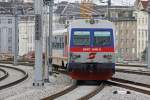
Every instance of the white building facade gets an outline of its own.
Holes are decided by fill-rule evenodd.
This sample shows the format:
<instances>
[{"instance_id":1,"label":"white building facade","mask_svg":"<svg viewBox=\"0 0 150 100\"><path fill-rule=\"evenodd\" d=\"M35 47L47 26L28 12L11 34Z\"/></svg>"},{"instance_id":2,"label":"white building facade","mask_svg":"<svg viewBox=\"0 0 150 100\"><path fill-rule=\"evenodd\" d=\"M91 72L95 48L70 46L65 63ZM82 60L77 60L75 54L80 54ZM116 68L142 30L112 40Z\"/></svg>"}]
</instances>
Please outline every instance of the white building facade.
<instances>
[{"instance_id":1,"label":"white building facade","mask_svg":"<svg viewBox=\"0 0 150 100\"><path fill-rule=\"evenodd\" d=\"M22 15L24 16L20 16L19 27L19 55L21 56L35 50L35 22L34 15ZM48 32L49 27L48 26L49 22L47 18L48 18L48 16L44 16L43 25L43 35L42 33L43 41L43 52L45 52L45 48L46 44L45 45L46 39L47 34L48 36L49 30Z\"/></svg>"},{"instance_id":2,"label":"white building facade","mask_svg":"<svg viewBox=\"0 0 150 100\"><path fill-rule=\"evenodd\" d=\"M143 51L145 50L147 46L148 36L148 13L146 12L147 4L149 2L145 1L140 1L137 8L138 8L136 13L137 21L137 56L139 59L140 60L142 56Z\"/></svg>"},{"instance_id":3,"label":"white building facade","mask_svg":"<svg viewBox=\"0 0 150 100\"><path fill-rule=\"evenodd\" d=\"M15 17L11 15L0 15L0 53L2 53L13 54L15 45L15 40L14 42L15 38Z\"/></svg>"},{"instance_id":4,"label":"white building facade","mask_svg":"<svg viewBox=\"0 0 150 100\"><path fill-rule=\"evenodd\" d=\"M33 3L35 1L33 0L24 0L25 3Z\"/></svg>"},{"instance_id":5,"label":"white building facade","mask_svg":"<svg viewBox=\"0 0 150 100\"><path fill-rule=\"evenodd\" d=\"M35 37L34 39L35 29L35 25L34 16L24 16L24 18L23 16L19 22L19 55L21 56L31 51L34 51L34 47L36 47L34 45L35 41L34 43L35 39L34 41Z\"/></svg>"},{"instance_id":6,"label":"white building facade","mask_svg":"<svg viewBox=\"0 0 150 100\"><path fill-rule=\"evenodd\" d=\"M148 13L143 11L139 11L137 14L137 55L139 59L141 58L142 54L142 52L146 49L147 45L148 37Z\"/></svg>"}]
</instances>

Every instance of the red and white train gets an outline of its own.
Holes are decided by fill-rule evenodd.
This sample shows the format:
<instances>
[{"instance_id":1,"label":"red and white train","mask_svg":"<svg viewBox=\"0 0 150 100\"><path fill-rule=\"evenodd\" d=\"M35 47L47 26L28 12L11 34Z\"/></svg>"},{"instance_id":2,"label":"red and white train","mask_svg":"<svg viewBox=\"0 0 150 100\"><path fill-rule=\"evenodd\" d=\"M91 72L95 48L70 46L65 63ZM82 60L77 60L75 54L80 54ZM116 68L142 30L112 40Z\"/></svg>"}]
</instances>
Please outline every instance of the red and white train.
<instances>
[{"instance_id":1,"label":"red and white train","mask_svg":"<svg viewBox=\"0 0 150 100\"><path fill-rule=\"evenodd\" d=\"M58 37L62 37L61 41L60 39L60 44L55 41L53 44L53 47L62 46L63 48L64 49L58 48L53 48L53 55L54 61L53 59L53 64L58 64L58 60L55 59L60 58L62 58L61 62L62 66L67 68L69 77L70 76L76 80L106 80L112 77L112 76L115 72L115 27L112 22L106 21L108 20L94 19L79 19L71 21L70 20L69 26L66 30L54 32L53 34L54 36L53 40L54 39Z\"/></svg>"}]
</instances>

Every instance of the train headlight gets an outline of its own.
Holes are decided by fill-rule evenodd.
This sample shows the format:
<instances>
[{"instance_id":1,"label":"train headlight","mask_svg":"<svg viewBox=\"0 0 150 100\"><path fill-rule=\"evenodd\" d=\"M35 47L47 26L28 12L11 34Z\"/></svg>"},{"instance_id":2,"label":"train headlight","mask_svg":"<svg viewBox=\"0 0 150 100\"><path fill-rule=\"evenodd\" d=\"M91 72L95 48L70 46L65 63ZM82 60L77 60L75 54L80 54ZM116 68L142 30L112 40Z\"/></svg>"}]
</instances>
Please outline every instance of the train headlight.
<instances>
[{"instance_id":1,"label":"train headlight","mask_svg":"<svg viewBox=\"0 0 150 100\"><path fill-rule=\"evenodd\" d=\"M112 55L103 55L103 58L110 59L112 59Z\"/></svg>"},{"instance_id":2,"label":"train headlight","mask_svg":"<svg viewBox=\"0 0 150 100\"><path fill-rule=\"evenodd\" d=\"M81 55L79 54L70 53L70 58L74 60L75 60L81 57Z\"/></svg>"}]
</instances>

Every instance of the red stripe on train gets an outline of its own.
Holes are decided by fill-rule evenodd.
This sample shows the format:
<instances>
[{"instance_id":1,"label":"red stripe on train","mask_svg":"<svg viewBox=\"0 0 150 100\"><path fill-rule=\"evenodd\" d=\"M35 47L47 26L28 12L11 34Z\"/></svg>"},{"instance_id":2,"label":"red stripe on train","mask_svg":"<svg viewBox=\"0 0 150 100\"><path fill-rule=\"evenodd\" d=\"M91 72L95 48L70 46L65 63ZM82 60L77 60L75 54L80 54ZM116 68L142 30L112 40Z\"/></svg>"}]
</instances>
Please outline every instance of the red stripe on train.
<instances>
[{"instance_id":1,"label":"red stripe on train","mask_svg":"<svg viewBox=\"0 0 150 100\"><path fill-rule=\"evenodd\" d=\"M114 52L115 51L114 48L107 48L109 47L105 48L104 47L102 48L96 47L92 48L86 47L73 47L75 48L70 48L70 52Z\"/></svg>"}]
</instances>

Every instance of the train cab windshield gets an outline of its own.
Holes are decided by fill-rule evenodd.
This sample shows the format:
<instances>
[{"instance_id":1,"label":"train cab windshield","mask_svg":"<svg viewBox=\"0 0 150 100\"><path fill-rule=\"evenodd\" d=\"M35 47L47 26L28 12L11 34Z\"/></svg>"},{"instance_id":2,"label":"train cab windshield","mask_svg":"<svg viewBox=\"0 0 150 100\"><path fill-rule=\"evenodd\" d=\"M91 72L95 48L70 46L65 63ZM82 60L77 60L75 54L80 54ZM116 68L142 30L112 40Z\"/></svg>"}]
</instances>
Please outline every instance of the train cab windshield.
<instances>
[{"instance_id":1,"label":"train cab windshield","mask_svg":"<svg viewBox=\"0 0 150 100\"><path fill-rule=\"evenodd\" d=\"M83 46L98 47L102 47L113 46L113 38L112 34L113 35L110 31L105 31L94 30L90 31L74 31L72 35L71 44L73 46Z\"/></svg>"},{"instance_id":2,"label":"train cab windshield","mask_svg":"<svg viewBox=\"0 0 150 100\"><path fill-rule=\"evenodd\" d=\"M89 46L90 44L90 32L88 31L75 31L73 37L73 42L74 46Z\"/></svg>"},{"instance_id":3,"label":"train cab windshield","mask_svg":"<svg viewBox=\"0 0 150 100\"><path fill-rule=\"evenodd\" d=\"M111 36L110 32L104 31L98 31L94 32L94 37L93 46L110 46L111 44L111 40L112 42L111 37Z\"/></svg>"}]
</instances>

